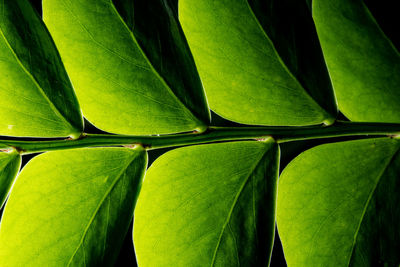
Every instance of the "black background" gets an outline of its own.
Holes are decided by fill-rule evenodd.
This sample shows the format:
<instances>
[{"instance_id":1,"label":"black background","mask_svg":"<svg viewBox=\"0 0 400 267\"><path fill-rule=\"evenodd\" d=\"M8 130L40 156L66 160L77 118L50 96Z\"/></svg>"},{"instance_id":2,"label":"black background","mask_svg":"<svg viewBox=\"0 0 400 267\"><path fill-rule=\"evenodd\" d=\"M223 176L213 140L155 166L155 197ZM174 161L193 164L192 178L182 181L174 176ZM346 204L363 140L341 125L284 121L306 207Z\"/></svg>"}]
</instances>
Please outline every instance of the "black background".
<instances>
[{"instance_id":1,"label":"black background","mask_svg":"<svg viewBox=\"0 0 400 267\"><path fill-rule=\"evenodd\" d=\"M400 45L400 36L397 25L400 25L400 16L398 16L395 4L396 1L386 0L366 0L365 2L377 20L385 34L390 38L395 46L399 49ZM323 143L341 141L351 139L349 138L332 138L328 140L297 141L281 145L281 159L280 170L282 171L287 164L302 151ZM136 266L133 244L132 243L132 223L125 238L123 246L115 266ZM283 252L277 231L272 255L271 266L276 267L286 266ZM218 126L239 126L239 125L225 120L215 114L212 114L212 124ZM149 166L159 156L170 149L162 149L149 152ZM85 120L85 131L89 133L101 133L101 131L97 129ZM41 15L41 0L28 0L33 4ZM28 156L23 156L23 165L25 165L34 155L30 155ZM338 119L347 120L341 113Z\"/></svg>"}]
</instances>

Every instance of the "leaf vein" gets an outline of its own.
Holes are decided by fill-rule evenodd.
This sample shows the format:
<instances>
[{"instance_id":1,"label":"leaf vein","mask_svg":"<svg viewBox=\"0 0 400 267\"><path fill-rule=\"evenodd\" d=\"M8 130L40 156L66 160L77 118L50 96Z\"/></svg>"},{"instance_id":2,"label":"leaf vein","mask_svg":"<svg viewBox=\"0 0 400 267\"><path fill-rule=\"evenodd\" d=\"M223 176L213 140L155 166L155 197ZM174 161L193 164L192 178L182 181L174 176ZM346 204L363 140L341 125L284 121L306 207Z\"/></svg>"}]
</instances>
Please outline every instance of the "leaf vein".
<instances>
[{"instance_id":1,"label":"leaf vein","mask_svg":"<svg viewBox=\"0 0 400 267\"><path fill-rule=\"evenodd\" d=\"M106 199L117 184L120 180L121 177L123 177L123 174L131 163L138 157L134 156L131 160L128 160L128 162L122 169L121 167L121 171L117 176L117 177L110 186L110 187L105 193L92 215L82 235L82 238L73 254L72 254L67 266L71 266L72 261L74 258L76 254L79 249L84 247L84 242L86 235L88 232L90 227L98 214L99 211L104 203ZM85 251L82 252L85 253Z\"/></svg>"},{"instance_id":2,"label":"leaf vein","mask_svg":"<svg viewBox=\"0 0 400 267\"><path fill-rule=\"evenodd\" d=\"M360 218L358 225L353 238L353 242L351 247L347 265L345 266L350 266L351 259L354 253L354 251L357 240L358 235L368 207L375 192L380 182L382 177L388 168L396 157L396 156L400 154L400 149L397 149L393 154L390 159L385 165L378 177L364 205L363 211Z\"/></svg>"},{"instance_id":3,"label":"leaf vein","mask_svg":"<svg viewBox=\"0 0 400 267\"><path fill-rule=\"evenodd\" d=\"M124 27L129 33L131 39L141 53L144 59L145 59L153 73L156 76L167 91L176 101L182 108L182 111L190 118L194 121L198 123L200 122L185 105L180 100L173 91L171 87L169 86L165 80L156 70L144 52L141 48L133 34L133 33L126 24L125 22L118 12L112 1L113 0L109 0L110 5L115 14L119 19Z\"/></svg>"},{"instance_id":4,"label":"leaf vein","mask_svg":"<svg viewBox=\"0 0 400 267\"><path fill-rule=\"evenodd\" d=\"M251 175L258 166L261 161L269 150L268 148L267 150L262 153L261 152L261 156L250 170L249 174L248 174L236 195L233 202L231 207L228 213L227 219L226 220L222 227L222 229L219 235L216 246L214 250L213 257L210 266L214 266L217 255L217 253L221 244L222 237L229 222L231 218L234 208L235 208L239 198L244 190L245 186L246 186L250 179Z\"/></svg>"},{"instance_id":5,"label":"leaf vein","mask_svg":"<svg viewBox=\"0 0 400 267\"><path fill-rule=\"evenodd\" d=\"M12 47L4 33L2 28L0 25L0 33L6 45L9 49L12 54L23 71L29 78L38 90L43 97L48 103L50 108L52 109L56 116L60 118L62 122L64 122L68 127L69 128L73 126L67 120L61 113L58 109L50 100L44 90L40 85L36 79L26 68L18 56L16 52ZM3 12L2 16L4 17L4 9L5 11L4 2L6 0L3 0L2 3L3 8Z\"/></svg>"}]
</instances>

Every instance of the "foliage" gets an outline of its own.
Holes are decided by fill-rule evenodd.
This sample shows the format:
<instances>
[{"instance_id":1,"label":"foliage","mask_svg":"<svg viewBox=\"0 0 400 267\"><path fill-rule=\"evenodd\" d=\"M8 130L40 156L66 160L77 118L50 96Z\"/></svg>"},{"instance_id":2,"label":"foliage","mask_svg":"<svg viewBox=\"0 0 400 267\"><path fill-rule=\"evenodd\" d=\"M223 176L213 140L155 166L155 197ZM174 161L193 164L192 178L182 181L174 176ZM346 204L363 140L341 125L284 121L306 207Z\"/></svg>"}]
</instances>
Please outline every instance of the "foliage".
<instances>
[{"instance_id":1,"label":"foliage","mask_svg":"<svg viewBox=\"0 0 400 267\"><path fill-rule=\"evenodd\" d=\"M400 245L399 151L400 113L400 62L399 45L393 34L364 0L266 0L153 0L43 0L43 19L28 0L0 2L0 206L6 201L0 227L0 266L113 266L116 261L134 214L133 242L138 266L269 266L275 235L275 218L288 266L398 266ZM351 136L345 140L317 146L303 152L285 167L280 149L286 142L319 138ZM31 159L20 171L21 159L34 152L44 152ZM167 148L147 169L149 155L153 158L158 148ZM88 133L88 121L101 130L101 134Z\"/></svg>"}]
</instances>

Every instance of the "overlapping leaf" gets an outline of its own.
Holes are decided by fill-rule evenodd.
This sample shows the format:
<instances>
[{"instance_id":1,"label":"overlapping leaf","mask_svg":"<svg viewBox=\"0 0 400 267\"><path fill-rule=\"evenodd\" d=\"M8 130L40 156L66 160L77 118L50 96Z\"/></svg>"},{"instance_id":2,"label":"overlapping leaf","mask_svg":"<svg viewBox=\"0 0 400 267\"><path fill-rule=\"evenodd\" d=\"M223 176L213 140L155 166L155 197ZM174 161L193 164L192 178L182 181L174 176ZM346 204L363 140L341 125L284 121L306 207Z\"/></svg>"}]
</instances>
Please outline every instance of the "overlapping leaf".
<instances>
[{"instance_id":1,"label":"overlapping leaf","mask_svg":"<svg viewBox=\"0 0 400 267\"><path fill-rule=\"evenodd\" d=\"M151 1L141 0L92 0L86 1L60 0L45 0L43 4L44 18L55 40L67 69L75 87L84 115L96 126L106 131L123 134L156 134L187 131L203 126L209 122L209 113L201 83L185 39L174 11L164 0Z\"/></svg>"},{"instance_id":2,"label":"overlapping leaf","mask_svg":"<svg viewBox=\"0 0 400 267\"><path fill-rule=\"evenodd\" d=\"M80 109L69 79L52 40L41 20L27 0L16 0L14 1L1 1L0 6L0 118L0 135L48 137L62 137L72 135L79 135L83 127Z\"/></svg>"},{"instance_id":3,"label":"overlapping leaf","mask_svg":"<svg viewBox=\"0 0 400 267\"><path fill-rule=\"evenodd\" d=\"M23 169L15 185L5 208L0 229L0 266L111 266L116 258L133 215L133 210L146 166L147 156L143 149L134 150L126 148L96 148L94 149L78 149L66 151L49 152L36 157Z\"/></svg>"},{"instance_id":4,"label":"overlapping leaf","mask_svg":"<svg viewBox=\"0 0 400 267\"><path fill-rule=\"evenodd\" d=\"M221 1L205 0L179 0L179 16L201 76L211 108L220 115L234 121L250 124L275 125L305 125L331 122L336 116L337 111L332 89L309 9L305 1L285 0L258 1L254 0Z\"/></svg>"},{"instance_id":5,"label":"overlapping leaf","mask_svg":"<svg viewBox=\"0 0 400 267\"><path fill-rule=\"evenodd\" d=\"M135 213L134 232L134 242L139 266L268 266L274 235L276 184L279 156L279 147L271 141L269 142L238 142L195 146L176 149L162 156L149 168Z\"/></svg>"},{"instance_id":6,"label":"overlapping leaf","mask_svg":"<svg viewBox=\"0 0 400 267\"><path fill-rule=\"evenodd\" d=\"M345 0L313 0L313 15L318 33L338 100L339 109L350 119L354 121L395 122L400 123L400 79L400 53L381 29L367 8L362 0L349 1Z\"/></svg>"},{"instance_id":7,"label":"overlapping leaf","mask_svg":"<svg viewBox=\"0 0 400 267\"><path fill-rule=\"evenodd\" d=\"M0 208L1 208L7 196L16 176L18 172L21 162L21 158L19 154L15 151L4 153L6 152L0 152Z\"/></svg>"},{"instance_id":8,"label":"overlapping leaf","mask_svg":"<svg viewBox=\"0 0 400 267\"><path fill-rule=\"evenodd\" d=\"M316 147L303 153L291 163L283 172L280 179L277 215L278 230L281 238L288 266L399 266L400 234L398 223L400 219L400 182L399 178L400 168L400 141L395 139L382 138L329 144Z\"/></svg>"}]
</instances>

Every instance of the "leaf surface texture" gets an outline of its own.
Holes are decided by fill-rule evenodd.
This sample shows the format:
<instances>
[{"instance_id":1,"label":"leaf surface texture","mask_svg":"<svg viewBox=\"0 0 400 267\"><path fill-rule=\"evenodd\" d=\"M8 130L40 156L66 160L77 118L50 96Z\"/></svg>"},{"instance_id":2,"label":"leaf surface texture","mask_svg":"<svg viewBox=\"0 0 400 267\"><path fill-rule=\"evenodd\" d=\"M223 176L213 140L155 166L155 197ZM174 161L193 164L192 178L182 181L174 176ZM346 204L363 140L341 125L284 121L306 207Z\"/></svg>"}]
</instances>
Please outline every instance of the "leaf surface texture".
<instances>
[{"instance_id":1,"label":"leaf surface texture","mask_svg":"<svg viewBox=\"0 0 400 267\"><path fill-rule=\"evenodd\" d=\"M181 148L168 152L155 161L148 171L135 213L134 232L133 232L135 248L139 266L267 266L272 248L274 232L276 184L278 168L279 149L276 143L270 142L237 142L194 146Z\"/></svg>"},{"instance_id":2,"label":"leaf surface texture","mask_svg":"<svg viewBox=\"0 0 400 267\"><path fill-rule=\"evenodd\" d=\"M24 167L15 184L5 208L0 229L0 266L112 266L118 254L123 240L131 221L136 200L146 166L147 156L144 150L134 150L126 148L97 148L93 149L78 149L45 153L34 158Z\"/></svg>"},{"instance_id":3,"label":"leaf surface texture","mask_svg":"<svg viewBox=\"0 0 400 267\"><path fill-rule=\"evenodd\" d=\"M289 266L399 266L400 258L398 252L400 248L400 233L397 222L400 218L400 198L398 193L400 189L400 183L398 176L400 170L399 141L387 138L382 138L327 144L313 148L301 154L285 168L280 178L277 214L278 229L285 252L285 257Z\"/></svg>"},{"instance_id":4,"label":"leaf surface texture","mask_svg":"<svg viewBox=\"0 0 400 267\"><path fill-rule=\"evenodd\" d=\"M164 0L150 1L104 0L77 1L67 0L45 0L43 4L44 18L54 38L75 88L85 117L97 127L110 132L122 134L157 134L190 131L209 123L209 112L201 83L191 55L176 16L168 4Z\"/></svg>"},{"instance_id":5,"label":"leaf surface texture","mask_svg":"<svg viewBox=\"0 0 400 267\"><path fill-rule=\"evenodd\" d=\"M221 116L239 123L269 125L306 125L332 121L336 116L337 110L331 85L309 10L305 3L297 1L274 1L240 0L236 1L190 0L180 0L179 5L179 16L200 73L207 95L211 109ZM304 10L303 16L299 16L298 10Z\"/></svg>"},{"instance_id":6,"label":"leaf surface texture","mask_svg":"<svg viewBox=\"0 0 400 267\"><path fill-rule=\"evenodd\" d=\"M0 1L0 8L0 123L0 135L44 137L65 137L71 135L76 136L82 132L83 122L79 106L71 84L52 39L42 21L27 0L17 0L13 1Z\"/></svg>"},{"instance_id":7,"label":"leaf surface texture","mask_svg":"<svg viewBox=\"0 0 400 267\"><path fill-rule=\"evenodd\" d=\"M398 50L384 33L362 0L347 1L343 0L315 0L313 4L313 14L318 34L337 97L339 109L352 121L387 122L400 123L400 75L400 55Z\"/></svg>"}]
</instances>

